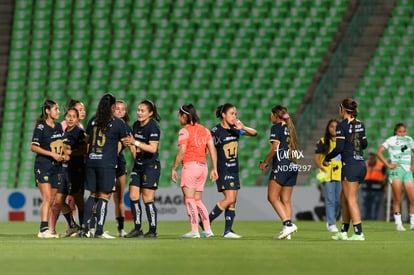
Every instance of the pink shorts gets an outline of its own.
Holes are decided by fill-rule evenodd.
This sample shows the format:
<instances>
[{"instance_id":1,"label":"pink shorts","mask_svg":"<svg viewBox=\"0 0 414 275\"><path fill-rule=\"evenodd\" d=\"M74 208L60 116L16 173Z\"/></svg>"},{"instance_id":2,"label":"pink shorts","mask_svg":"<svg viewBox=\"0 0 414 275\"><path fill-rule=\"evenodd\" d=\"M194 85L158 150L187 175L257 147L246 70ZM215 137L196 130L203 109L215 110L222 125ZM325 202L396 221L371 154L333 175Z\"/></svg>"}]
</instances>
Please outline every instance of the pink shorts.
<instances>
[{"instance_id":1,"label":"pink shorts","mask_svg":"<svg viewBox=\"0 0 414 275\"><path fill-rule=\"evenodd\" d=\"M208 172L208 168L206 163L194 162L186 162L188 163L184 163L183 168L181 174L181 182L180 187L184 187L193 188L200 192L204 190L204 186L206 181Z\"/></svg>"}]
</instances>

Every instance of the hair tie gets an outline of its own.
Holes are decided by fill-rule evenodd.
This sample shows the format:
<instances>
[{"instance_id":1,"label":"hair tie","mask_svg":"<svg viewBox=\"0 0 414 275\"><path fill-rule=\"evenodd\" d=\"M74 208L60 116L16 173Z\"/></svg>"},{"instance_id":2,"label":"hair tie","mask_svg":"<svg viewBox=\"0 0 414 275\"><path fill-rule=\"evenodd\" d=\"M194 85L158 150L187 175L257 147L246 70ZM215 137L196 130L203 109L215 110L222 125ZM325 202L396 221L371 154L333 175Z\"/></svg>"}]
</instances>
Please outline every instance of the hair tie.
<instances>
[{"instance_id":1,"label":"hair tie","mask_svg":"<svg viewBox=\"0 0 414 275\"><path fill-rule=\"evenodd\" d=\"M354 110L350 109L344 107L343 104L340 104L341 108L342 108L349 112L354 112Z\"/></svg>"},{"instance_id":2,"label":"hair tie","mask_svg":"<svg viewBox=\"0 0 414 275\"><path fill-rule=\"evenodd\" d=\"M290 117L288 113L286 113L282 115L283 120L284 119L288 119Z\"/></svg>"},{"instance_id":3,"label":"hair tie","mask_svg":"<svg viewBox=\"0 0 414 275\"><path fill-rule=\"evenodd\" d=\"M144 101L146 101L151 105L152 109L155 109L155 105L154 104L151 100L147 99Z\"/></svg>"},{"instance_id":4,"label":"hair tie","mask_svg":"<svg viewBox=\"0 0 414 275\"><path fill-rule=\"evenodd\" d=\"M184 110L183 106L181 106L180 109L182 112L188 115L190 115L190 113L188 111Z\"/></svg>"}]
</instances>

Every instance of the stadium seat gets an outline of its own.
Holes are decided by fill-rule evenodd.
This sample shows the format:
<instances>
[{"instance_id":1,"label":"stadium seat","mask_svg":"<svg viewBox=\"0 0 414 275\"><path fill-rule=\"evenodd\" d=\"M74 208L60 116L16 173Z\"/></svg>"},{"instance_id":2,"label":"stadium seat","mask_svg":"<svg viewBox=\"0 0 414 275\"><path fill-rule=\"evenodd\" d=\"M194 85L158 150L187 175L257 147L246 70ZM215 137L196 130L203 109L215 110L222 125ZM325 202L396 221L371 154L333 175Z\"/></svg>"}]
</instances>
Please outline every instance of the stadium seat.
<instances>
[{"instance_id":1,"label":"stadium seat","mask_svg":"<svg viewBox=\"0 0 414 275\"><path fill-rule=\"evenodd\" d=\"M177 104L192 102L196 104L208 123L212 125L217 104L227 101L246 106L244 113L259 131L268 131L267 113L246 111L271 107L272 99L280 99L284 93L292 94L283 101L293 110L301 103L301 99L331 41L349 1L335 1L330 5L318 0L308 9L306 1L259 1L251 0L219 1L208 3L198 0L191 3L183 0L172 1L159 0L83 1L74 1L73 5L66 1L59 1L52 5L50 1L40 0L35 2L17 1L12 38L11 65L12 69L7 82L8 91L23 89L33 92L40 90L39 97L48 96L64 104L66 97L80 98L86 101L90 116L104 90L111 90L119 96L130 100L133 105L144 98L150 98L160 106L164 117L163 127L166 144L175 144L177 125L174 115L170 118L169 114L177 112ZM397 83L410 83L410 78L395 79L402 72L396 67L395 74L390 76L386 89ZM254 183L255 173L244 170L242 174L243 181ZM241 162L256 162L247 152L241 152ZM399 50L400 60L405 59L411 52L404 50ZM21 64L28 58L33 66L27 67ZM24 107L19 102L15 102L17 113ZM28 165L30 158L25 158L21 165ZM171 162L163 160L168 171ZM26 41L31 32L32 41ZM27 76L28 82L19 81ZM254 157L260 157L259 152L255 152ZM28 175L22 175L22 179L27 180ZM410 39L407 35L407 46ZM260 95L257 101L255 95Z\"/></svg>"}]
</instances>

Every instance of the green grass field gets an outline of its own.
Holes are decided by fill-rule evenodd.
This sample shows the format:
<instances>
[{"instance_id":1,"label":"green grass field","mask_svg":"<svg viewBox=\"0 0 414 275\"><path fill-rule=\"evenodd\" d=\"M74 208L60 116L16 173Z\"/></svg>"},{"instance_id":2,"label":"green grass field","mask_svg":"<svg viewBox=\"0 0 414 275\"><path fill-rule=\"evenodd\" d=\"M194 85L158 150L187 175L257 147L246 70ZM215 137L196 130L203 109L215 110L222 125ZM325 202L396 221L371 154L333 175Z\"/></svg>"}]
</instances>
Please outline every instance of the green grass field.
<instances>
[{"instance_id":1,"label":"green grass field","mask_svg":"<svg viewBox=\"0 0 414 275\"><path fill-rule=\"evenodd\" d=\"M364 222L363 226L367 241L356 242L346 241L334 241L330 239L331 233L327 232L323 222L297 222L299 230L291 240L276 240L272 237L281 230L281 222L246 222L236 221L234 230L244 238L236 240L224 239L220 236L223 226L222 222L213 222L213 230L217 235L210 239L179 239L180 235L189 231L189 222L159 222L159 239L130 239L118 238L113 240L68 238L54 239L40 239L36 238L38 222L0 222L0 264L3 274L235 274L239 275L284 274L409 274L413 271L414 245L414 231L396 232L393 223L377 222ZM115 235L116 227L115 222L108 222L104 229ZM65 225L60 222L57 229L62 233ZM127 231L131 229L132 223L127 221L126 226Z\"/></svg>"}]
</instances>

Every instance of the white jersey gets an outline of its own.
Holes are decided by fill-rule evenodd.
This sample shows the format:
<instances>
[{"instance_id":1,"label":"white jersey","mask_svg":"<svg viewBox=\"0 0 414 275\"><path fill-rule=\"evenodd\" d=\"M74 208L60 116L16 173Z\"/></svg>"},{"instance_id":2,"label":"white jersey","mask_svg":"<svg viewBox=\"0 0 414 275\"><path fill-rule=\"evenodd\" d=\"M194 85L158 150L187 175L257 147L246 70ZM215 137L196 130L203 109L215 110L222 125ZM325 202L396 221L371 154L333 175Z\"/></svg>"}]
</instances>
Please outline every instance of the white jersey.
<instances>
[{"instance_id":1,"label":"white jersey","mask_svg":"<svg viewBox=\"0 0 414 275\"><path fill-rule=\"evenodd\" d=\"M396 136L396 135L387 139L382 145L386 149L387 149L390 156L391 162L392 163L396 164L401 167L405 170L409 172L410 170L412 149L414 148L414 141L412 137L408 136Z\"/></svg>"}]
</instances>

